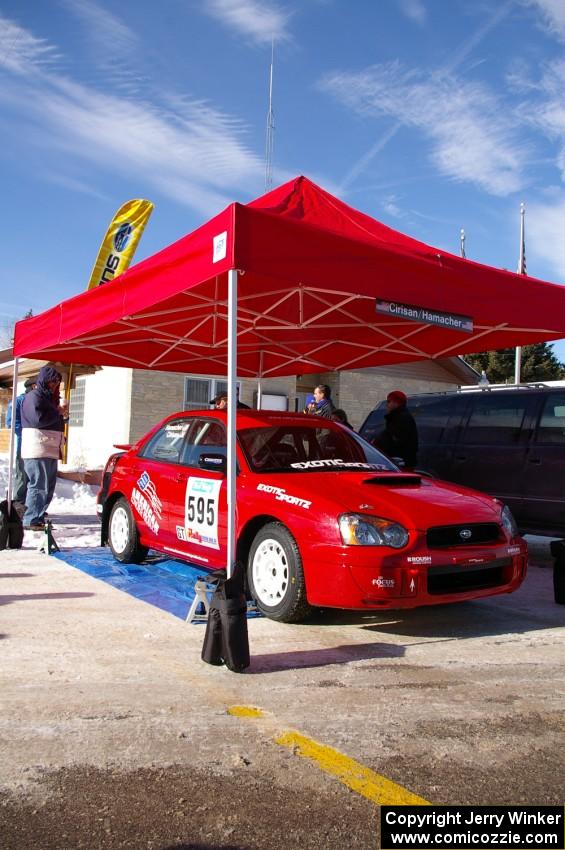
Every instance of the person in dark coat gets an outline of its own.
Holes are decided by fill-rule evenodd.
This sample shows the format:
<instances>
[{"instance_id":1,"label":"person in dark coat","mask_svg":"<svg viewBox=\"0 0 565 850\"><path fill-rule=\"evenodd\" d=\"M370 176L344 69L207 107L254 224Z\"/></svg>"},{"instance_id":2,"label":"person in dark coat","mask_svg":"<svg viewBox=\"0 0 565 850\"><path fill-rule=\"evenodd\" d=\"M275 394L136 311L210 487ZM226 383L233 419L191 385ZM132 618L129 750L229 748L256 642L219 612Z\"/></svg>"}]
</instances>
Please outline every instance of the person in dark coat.
<instances>
[{"instance_id":1,"label":"person in dark coat","mask_svg":"<svg viewBox=\"0 0 565 850\"><path fill-rule=\"evenodd\" d=\"M353 427L348 420L346 412L342 409L338 408L335 408L331 416L331 419L340 423L344 425L353 431Z\"/></svg>"},{"instance_id":2,"label":"person in dark coat","mask_svg":"<svg viewBox=\"0 0 565 850\"><path fill-rule=\"evenodd\" d=\"M12 496L13 502L23 505L26 499L28 481L24 466L24 462L21 456L21 441L22 435L21 412L21 407L26 394L36 387L37 377L27 379L24 383L25 392L17 396L15 405L14 430L16 439L15 452L15 463ZM6 421L7 428L11 428L12 424L12 402L10 401L7 410Z\"/></svg>"},{"instance_id":3,"label":"person in dark coat","mask_svg":"<svg viewBox=\"0 0 565 850\"><path fill-rule=\"evenodd\" d=\"M418 437L416 422L407 407L407 396L400 390L394 390L387 395L387 412L385 416L385 429L375 438L374 444L378 449L391 458L397 457L402 459L406 468L413 468L417 463Z\"/></svg>"},{"instance_id":4,"label":"person in dark coat","mask_svg":"<svg viewBox=\"0 0 565 850\"><path fill-rule=\"evenodd\" d=\"M313 392L313 401L303 410L306 413L330 419L335 409L331 396L331 388L327 385L317 385Z\"/></svg>"},{"instance_id":5,"label":"person in dark coat","mask_svg":"<svg viewBox=\"0 0 565 850\"><path fill-rule=\"evenodd\" d=\"M56 482L58 461L61 453L66 406L59 406L60 373L51 366L43 366L39 373L36 387L25 396L21 408L22 439L21 452L28 481L25 513L23 519L24 528L41 529L45 524L45 513L52 499Z\"/></svg>"}]
</instances>

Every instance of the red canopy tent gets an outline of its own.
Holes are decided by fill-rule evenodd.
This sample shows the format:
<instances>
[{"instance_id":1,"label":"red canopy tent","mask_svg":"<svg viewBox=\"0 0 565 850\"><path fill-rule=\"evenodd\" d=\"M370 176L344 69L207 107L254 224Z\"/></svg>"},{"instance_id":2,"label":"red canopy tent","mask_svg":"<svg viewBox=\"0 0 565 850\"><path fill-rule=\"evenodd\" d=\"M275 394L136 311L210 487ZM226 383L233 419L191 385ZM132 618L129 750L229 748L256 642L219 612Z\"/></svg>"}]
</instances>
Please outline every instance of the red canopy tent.
<instances>
[{"instance_id":1,"label":"red canopy tent","mask_svg":"<svg viewBox=\"0 0 565 850\"><path fill-rule=\"evenodd\" d=\"M435 249L393 230L341 202L302 176L248 204L234 203L198 229L122 274L113 282L78 295L37 316L16 324L14 354L81 363L219 374L226 372L228 320L228 270L238 270L237 358L239 376L269 376L361 368L560 339L565 336L565 288L485 266ZM428 314L461 315L469 319L463 331L440 316L441 323L424 320L413 308L425 308ZM384 311L391 303L395 312L376 312L376 298Z\"/></svg>"},{"instance_id":2,"label":"red canopy tent","mask_svg":"<svg viewBox=\"0 0 565 850\"><path fill-rule=\"evenodd\" d=\"M228 411L228 552L235 554L234 521L235 499L235 376L272 376L369 367L565 338L565 288L485 266L435 249L391 229L343 203L302 176L245 206L234 203L198 229L135 266L110 283L81 294L16 325L14 355L70 362L213 374L229 373L230 403Z\"/></svg>"}]
</instances>

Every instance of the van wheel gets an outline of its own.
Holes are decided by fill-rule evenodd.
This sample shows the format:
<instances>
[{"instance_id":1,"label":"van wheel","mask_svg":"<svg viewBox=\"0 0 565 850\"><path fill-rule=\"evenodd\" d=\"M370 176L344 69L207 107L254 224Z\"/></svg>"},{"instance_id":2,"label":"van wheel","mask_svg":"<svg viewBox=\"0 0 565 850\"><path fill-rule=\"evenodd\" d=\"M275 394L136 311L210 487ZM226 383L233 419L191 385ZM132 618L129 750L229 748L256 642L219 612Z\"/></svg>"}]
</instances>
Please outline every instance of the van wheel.
<instances>
[{"instance_id":1,"label":"van wheel","mask_svg":"<svg viewBox=\"0 0 565 850\"><path fill-rule=\"evenodd\" d=\"M298 622L306 618L312 610L306 599L306 590L301 557L297 543L287 528L281 523L273 522L263 526L254 539L249 553L247 574L250 591L260 611L273 620L284 622Z\"/></svg>"},{"instance_id":2,"label":"van wheel","mask_svg":"<svg viewBox=\"0 0 565 850\"><path fill-rule=\"evenodd\" d=\"M123 563L141 563L147 555L149 549L139 543L139 534L129 504L125 498L119 498L112 508L109 519L108 540L109 546L115 559Z\"/></svg>"},{"instance_id":3,"label":"van wheel","mask_svg":"<svg viewBox=\"0 0 565 850\"><path fill-rule=\"evenodd\" d=\"M565 555L562 554L554 559L553 575L554 595L555 602L558 604L565 605Z\"/></svg>"}]
</instances>

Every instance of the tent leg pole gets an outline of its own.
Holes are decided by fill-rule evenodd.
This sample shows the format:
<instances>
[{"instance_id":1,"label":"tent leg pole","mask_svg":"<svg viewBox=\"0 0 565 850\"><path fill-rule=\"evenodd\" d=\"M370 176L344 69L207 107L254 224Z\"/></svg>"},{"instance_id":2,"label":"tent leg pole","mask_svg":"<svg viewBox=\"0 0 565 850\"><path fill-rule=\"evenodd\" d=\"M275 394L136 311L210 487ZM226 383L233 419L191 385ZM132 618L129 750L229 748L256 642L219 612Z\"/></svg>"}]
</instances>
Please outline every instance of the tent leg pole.
<instances>
[{"instance_id":1,"label":"tent leg pole","mask_svg":"<svg viewBox=\"0 0 565 850\"><path fill-rule=\"evenodd\" d=\"M236 560L236 424L237 394L236 390L237 378L237 292L238 274L237 270L229 270L228 275L228 373L227 377L228 389L227 446L227 509L228 513L227 534L227 562L226 566L227 578L231 577Z\"/></svg>"},{"instance_id":2,"label":"tent leg pole","mask_svg":"<svg viewBox=\"0 0 565 850\"><path fill-rule=\"evenodd\" d=\"M8 515L10 515L11 509L14 471L15 453L15 432L16 410L17 388L19 362L19 358L14 358L13 377L12 404L12 410L10 434L8 474L7 491Z\"/></svg>"}]
</instances>

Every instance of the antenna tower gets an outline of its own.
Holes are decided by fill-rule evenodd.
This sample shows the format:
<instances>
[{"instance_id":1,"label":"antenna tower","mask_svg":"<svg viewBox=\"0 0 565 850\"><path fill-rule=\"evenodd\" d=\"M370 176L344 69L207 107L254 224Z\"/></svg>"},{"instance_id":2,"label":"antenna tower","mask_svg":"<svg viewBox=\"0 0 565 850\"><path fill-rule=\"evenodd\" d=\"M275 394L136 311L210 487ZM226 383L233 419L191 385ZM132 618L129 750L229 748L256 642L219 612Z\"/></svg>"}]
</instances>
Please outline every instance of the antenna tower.
<instances>
[{"instance_id":1,"label":"antenna tower","mask_svg":"<svg viewBox=\"0 0 565 850\"><path fill-rule=\"evenodd\" d=\"M274 38L272 44L271 59L269 81L269 106L267 116L266 143L265 160L265 192L271 191L273 184L273 177L272 173L273 163L274 139L274 132L275 128L274 119L274 115L272 106L273 84L274 45Z\"/></svg>"}]
</instances>

